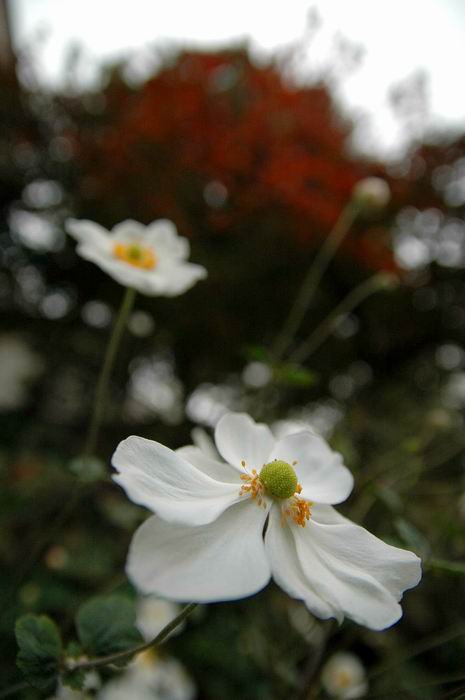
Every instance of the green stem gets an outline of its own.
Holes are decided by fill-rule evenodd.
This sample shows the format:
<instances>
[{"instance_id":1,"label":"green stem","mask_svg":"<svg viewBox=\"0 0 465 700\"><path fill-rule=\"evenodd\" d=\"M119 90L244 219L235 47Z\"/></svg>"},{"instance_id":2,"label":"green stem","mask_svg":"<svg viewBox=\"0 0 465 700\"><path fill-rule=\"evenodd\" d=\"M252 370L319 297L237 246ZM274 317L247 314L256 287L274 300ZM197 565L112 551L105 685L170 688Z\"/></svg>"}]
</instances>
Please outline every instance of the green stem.
<instances>
[{"instance_id":1,"label":"green stem","mask_svg":"<svg viewBox=\"0 0 465 700\"><path fill-rule=\"evenodd\" d=\"M162 644L176 627L197 607L198 603L190 603L183 608L179 614L169 623L165 626L155 638L150 641L127 650L104 656L80 662L76 662L72 659L65 660L65 670L69 672L79 670L83 671L93 669L128 660L134 656L154 646L158 646Z\"/></svg>"},{"instance_id":2,"label":"green stem","mask_svg":"<svg viewBox=\"0 0 465 700\"><path fill-rule=\"evenodd\" d=\"M271 353L273 361L277 362L282 358L300 325L318 286L328 266L351 227L358 213L359 209L352 199L343 209L336 223L319 250L305 278L298 294L291 308L288 316L272 347Z\"/></svg>"},{"instance_id":3,"label":"green stem","mask_svg":"<svg viewBox=\"0 0 465 700\"><path fill-rule=\"evenodd\" d=\"M127 287L108 344L98 381L94 400L93 411L82 456L87 457L91 456L94 451L106 403L109 381L118 349L128 316L133 306L136 293L134 289ZM0 615L7 610L9 602L23 580L32 569L46 546L53 537L55 533L61 529L68 518L74 510L81 495L82 485L76 480L68 497L63 503L61 508L45 534L37 540L29 557L25 559L15 581L15 585L10 594L6 595Z\"/></svg>"},{"instance_id":4,"label":"green stem","mask_svg":"<svg viewBox=\"0 0 465 700\"><path fill-rule=\"evenodd\" d=\"M429 568L444 571L450 573L461 575L465 575L465 563L461 562L456 562L445 560L433 558L428 561L427 564Z\"/></svg>"},{"instance_id":5,"label":"green stem","mask_svg":"<svg viewBox=\"0 0 465 700\"><path fill-rule=\"evenodd\" d=\"M389 288L392 284L391 278L385 273L377 273L350 291L347 295L315 329L306 341L302 342L292 354L290 358L292 362L301 362L306 359L331 335L341 316L349 313L367 298L379 290Z\"/></svg>"},{"instance_id":6,"label":"green stem","mask_svg":"<svg viewBox=\"0 0 465 700\"><path fill-rule=\"evenodd\" d=\"M96 388L92 415L84 448L83 455L87 457L93 454L96 444L97 438L106 404L109 381L118 349L129 314L133 306L136 294L135 290L131 288L127 288L122 301L112 332L106 351L103 363Z\"/></svg>"}]
</instances>

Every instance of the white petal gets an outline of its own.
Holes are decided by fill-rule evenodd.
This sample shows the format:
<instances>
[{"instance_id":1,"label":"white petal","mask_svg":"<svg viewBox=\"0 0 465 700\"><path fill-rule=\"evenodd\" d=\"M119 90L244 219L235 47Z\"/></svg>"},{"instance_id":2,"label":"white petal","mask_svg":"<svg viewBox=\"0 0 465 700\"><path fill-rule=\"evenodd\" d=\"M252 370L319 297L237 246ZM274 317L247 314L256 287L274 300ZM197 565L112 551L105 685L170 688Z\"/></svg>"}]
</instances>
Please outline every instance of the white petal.
<instances>
[{"instance_id":1,"label":"white petal","mask_svg":"<svg viewBox=\"0 0 465 700\"><path fill-rule=\"evenodd\" d=\"M111 242L109 233L106 229L95 222L88 220L81 220L70 218L65 221L65 229L71 236L81 244L87 244L96 250L107 251L111 248Z\"/></svg>"},{"instance_id":2,"label":"white petal","mask_svg":"<svg viewBox=\"0 0 465 700\"><path fill-rule=\"evenodd\" d=\"M339 503L347 499L353 487L353 477L349 470L343 465L341 455L333 451L322 438L308 431L304 431L287 436L278 441L271 456L272 459L280 459L290 463L297 461L295 468L299 483L303 486L302 497L318 503L329 504Z\"/></svg>"},{"instance_id":3,"label":"white petal","mask_svg":"<svg viewBox=\"0 0 465 700\"><path fill-rule=\"evenodd\" d=\"M203 266L192 263L185 262L173 263L168 264L160 257L159 262L151 274L154 284L157 290L154 294L171 297L180 295L192 287L198 281L207 278L207 271Z\"/></svg>"},{"instance_id":4,"label":"white petal","mask_svg":"<svg viewBox=\"0 0 465 700\"><path fill-rule=\"evenodd\" d=\"M199 280L207 276L206 269L200 266L188 263L184 263L170 267L158 265L152 270L142 269L118 259L114 257L111 246L104 250L88 243L77 246L78 253L84 258L96 264L104 271L125 287L131 287L143 294L151 296L163 296L172 297L182 294ZM108 241L112 240L107 236Z\"/></svg>"},{"instance_id":5,"label":"white petal","mask_svg":"<svg viewBox=\"0 0 465 700\"><path fill-rule=\"evenodd\" d=\"M281 524L281 515L277 507L271 507L270 518L265 538L265 547L271 568L272 576L278 585L292 597L303 600L308 609L317 617L325 619L332 617L343 619L340 611L332 606L320 596L316 592L306 577L297 555L295 543L290 528Z\"/></svg>"},{"instance_id":6,"label":"white petal","mask_svg":"<svg viewBox=\"0 0 465 700\"><path fill-rule=\"evenodd\" d=\"M129 498L138 504L148 508L167 521L196 525L212 522L227 508L239 499L240 480L235 483L222 483L208 476L171 450L157 442L133 436L121 442L114 454L111 463L120 473L112 478L124 488Z\"/></svg>"},{"instance_id":7,"label":"white petal","mask_svg":"<svg viewBox=\"0 0 465 700\"><path fill-rule=\"evenodd\" d=\"M230 464L242 470L241 461L245 460L248 471L255 468L258 472L263 465L269 461L269 457L274 445L274 438L269 428L265 425L255 423L251 417L242 413L230 413L223 416L218 423L215 430L215 442L218 450L223 458Z\"/></svg>"},{"instance_id":8,"label":"white petal","mask_svg":"<svg viewBox=\"0 0 465 700\"><path fill-rule=\"evenodd\" d=\"M213 459L207 455L199 448L193 445L183 447L176 450L176 453L196 467L196 468L218 481L238 485L238 475L236 470L226 463Z\"/></svg>"},{"instance_id":9,"label":"white petal","mask_svg":"<svg viewBox=\"0 0 465 700\"><path fill-rule=\"evenodd\" d=\"M146 226L132 219L127 219L115 225L110 233L114 242L119 241L123 242L128 241L139 241L143 242L146 230Z\"/></svg>"},{"instance_id":10,"label":"white petal","mask_svg":"<svg viewBox=\"0 0 465 700\"><path fill-rule=\"evenodd\" d=\"M190 251L190 245L188 239L177 234L177 230L175 224L171 221L167 219L161 219L155 221L148 225L146 229L145 240L151 244L161 256L166 256L171 259L178 261L187 259Z\"/></svg>"},{"instance_id":11,"label":"white petal","mask_svg":"<svg viewBox=\"0 0 465 700\"><path fill-rule=\"evenodd\" d=\"M262 532L267 513L248 498L225 511L214 523L197 527L189 527L167 523L155 516L148 519L136 532L130 547L127 565L127 574L135 586L143 593L153 593L175 601L211 602L237 599L251 595L264 587L269 580L270 572L263 543Z\"/></svg>"},{"instance_id":12,"label":"white petal","mask_svg":"<svg viewBox=\"0 0 465 700\"><path fill-rule=\"evenodd\" d=\"M366 568L359 565L356 555L352 560L342 560L327 547L320 536L319 525L311 520L304 529L288 521L288 526L294 539L297 555L306 578L317 593L334 608L358 623L375 630L385 629L395 623L402 616L402 610L395 597Z\"/></svg>"},{"instance_id":13,"label":"white petal","mask_svg":"<svg viewBox=\"0 0 465 700\"><path fill-rule=\"evenodd\" d=\"M403 592L417 585L421 578L421 560L412 552L387 544L362 527L352 522L338 513L335 509L328 506L315 506L312 510L312 518L315 524L314 535L320 546L331 551L332 555L342 562L352 564L366 571L381 584L399 601L402 597Z\"/></svg>"},{"instance_id":14,"label":"white petal","mask_svg":"<svg viewBox=\"0 0 465 700\"><path fill-rule=\"evenodd\" d=\"M78 246L77 250L81 257L94 263L118 282L124 286L131 287L144 294L154 295L152 281L150 271L141 269L129 264L114 257L111 248L105 251L94 246L89 243L85 243Z\"/></svg>"}]
</instances>

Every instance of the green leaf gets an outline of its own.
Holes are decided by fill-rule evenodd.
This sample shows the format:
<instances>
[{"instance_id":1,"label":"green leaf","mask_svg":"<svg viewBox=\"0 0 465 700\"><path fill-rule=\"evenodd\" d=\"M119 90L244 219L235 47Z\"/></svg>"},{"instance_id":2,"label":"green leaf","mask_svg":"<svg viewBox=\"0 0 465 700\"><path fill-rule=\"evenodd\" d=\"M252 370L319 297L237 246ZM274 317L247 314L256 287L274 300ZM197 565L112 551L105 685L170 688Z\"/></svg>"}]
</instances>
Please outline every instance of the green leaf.
<instances>
[{"instance_id":1,"label":"green leaf","mask_svg":"<svg viewBox=\"0 0 465 700\"><path fill-rule=\"evenodd\" d=\"M302 366L291 364L281 364L274 367L274 377L277 382L291 386L302 387L307 387L315 384L317 378L315 373Z\"/></svg>"},{"instance_id":2,"label":"green leaf","mask_svg":"<svg viewBox=\"0 0 465 700\"><path fill-rule=\"evenodd\" d=\"M140 644L143 640L135 625L135 612L134 603L128 598L116 595L105 598L101 597L87 602L79 609L76 619L76 625L79 639L86 652L92 656L101 656L125 650Z\"/></svg>"},{"instance_id":3,"label":"green leaf","mask_svg":"<svg viewBox=\"0 0 465 700\"><path fill-rule=\"evenodd\" d=\"M247 360L252 361L257 361L267 363L269 362L269 353L268 349L263 346L250 344L243 347L243 355Z\"/></svg>"},{"instance_id":4,"label":"green leaf","mask_svg":"<svg viewBox=\"0 0 465 700\"><path fill-rule=\"evenodd\" d=\"M86 674L80 670L72 670L74 671L69 671L62 675L62 681L63 685L71 688L74 690L83 690ZM67 645L65 653L66 658L76 659L83 655L83 650L80 644L73 640Z\"/></svg>"},{"instance_id":5,"label":"green leaf","mask_svg":"<svg viewBox=\"0 0 465 700\"><path fill-rule=\"evenodd\" d=\"M65 674L62 679L63 685L70 688L74 690L83 690L86 676L85 671L79 670L70 671Z\"/></svg>"},{"instance_id":6,"label":"green leaf","mask_svg":"<svg viewBox=\"0 0 465 700\"><path fill-rule=\"evenodd\" d=\"M53 693L57 682L62 651L62 644L59 631L53 621L45 615L40 616L28 614L16 620L15 632L19 650L17 657L17 664L28 682L34 687L48 693Z\"/></svg>"}]
</instances>

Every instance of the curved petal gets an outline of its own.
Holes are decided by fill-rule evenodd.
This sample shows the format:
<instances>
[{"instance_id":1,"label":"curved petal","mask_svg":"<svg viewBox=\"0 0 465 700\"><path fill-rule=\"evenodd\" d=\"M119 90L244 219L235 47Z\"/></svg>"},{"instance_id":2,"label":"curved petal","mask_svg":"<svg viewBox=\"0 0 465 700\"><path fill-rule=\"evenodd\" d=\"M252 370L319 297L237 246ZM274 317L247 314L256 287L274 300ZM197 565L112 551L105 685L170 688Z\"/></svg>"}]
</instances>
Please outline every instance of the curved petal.
<instances>
[{"instance_id":1,"label":"curved petal","mask_svg":"<svg viewBox=\"0 0 465 700\"><path fill-rule=\"evenodd\" d=\"M421 579L421 560L412 552L387 544L362 527L352 522L338 513L332 506L315 506L312 510L312 518L315 525L314 536L319 545L331 552L333 556L342 562L352 564L368 572L395 597L397 601L401 600L404 591L415 587Z\"/></svg>"},{"instance_id":2,"label":"curved petal","mask_svg":"<svg viewBox=\"0 0 465 700\"><path fill-rule=\"evenodd\" d=\"M175 224L171 221L167 219L159 219L149 224L146 228L145 240L156 248L156 250L171 260L179 261L186 260L189 255L190 249L190 245L188 239L177 234L177 230Z\"/></svg>"},{"instance_id":3,"label":"curved petal","mask_svg":"<svg viewBox=\"0 0 465 700\"><path fill-rule=\"evenodd\" d=\"M266 425L255 423L251 417L243 413L230 413L223 416L219 421L215 430L215 442L218 450L225 461L243 471L240 461L244 460L248 470L256 468L258 472L264 464L269 461L269 457L274 445L274 439L270 430Z\"/></svg>"},{"instance_id":4,"label":"curved petal","mask_svg":"<svg viewBox=\"0 0 465 700\"><path fill-rule=\"evenodd\" d=\"M86 244L100 251L108 251L111 247L111 243L109 233L106 229L95 222L86 219L81 220L70 218L65 221L65 228L68 234L70 235L81 244Z\"/></svg>"},{"instance_id":5,"label":"curved petal","mask_svg":"<svg viewBox=\"0 0 465 700\"><path fill-rule=\"evenodd\" d=\"M124 488L129 498L138 504L148 508L169 522L176 522L191 525L199 525L212 522L227 508L241 498L239 494L240 482L226 483L215 480L171 450L156 442L139 437L131 436L119 444L112 458L112 464L120 474L113 476L114 481Z\"/></svg>"},{"instance_id":6,"label":"curved petal","mask_svg":"<svg viewBox=\"0 0 465 700\"><path fill-rule=\"evenodd\" d=\"M197 264L185 262L177 262L167 261L160 257L159 263L150 275L157 288L157 294L170 297L179 295L190 289L197 281L207 278L207 270L202 266ZM156 254L158 249L154 246Z\"/></svg>"},{"instance_id":7,"label":"curved petal","mask_svg":"<svg viewBox=\"0 0 465 700\"><path fill-rule=\"evenodd\" d=\"M335 608L358 623L375 630L385 629L395 623L402 616L402 609L394 596L374 576L369 569L359 566L356 555L352 560L338 558L320 537L319 525L311 520L306 527L302 528L289 521L287 525L294 539L297 555L306 579L319 596Z\"/></svg>"},{"instance_id":8,"label":"curved petal","mask_svg":"<svg viewBox=\"0 0 465 700\"><path fill-rule=\"evenodd\" d=\"M302 600L310 611L316 616L323 619L334 617L341 621L343 616L340 611L317 594L305 575L297 555L295 543L289 527L283 527L281 523L281 516L277 507L271 508L270 518L265 538L265 546L271 569L272 577L281 588L292 597Z\"/></svg>"},{"instance_id":9,"label":"curved petal","mask_svg":"<svg viewBox=\"0 0 465 700\"><path fill-rule=\"evenodd\" d=\"M154 285L149 271L138 268L127 263L114 258L110 248L104 251L88 243L77 246L78 253L85 259L97 265L105 272L122 285L127 287L131 287L144 294L153 295L159 293L153 289Z\"/></svg>"},{"instance_id":10,"label":"curved petal","mask_svg":"<svg viewBox=\"0 0 465 700\"><path fill-rule=\"evenodd\" d=\"M248 499L225 511L214 523L197 527L189 527L167 523L154 516L148 519L136 532L131 544L127 564L127 574L137 589L145 593L153 593L174 601L210 602L238 599L251 595L263 588L270 579L270 569L266 558L262 535L263 527L267 513Z\"/></svg>"},{"instance_id":11,"label":"curved petal","mask_svg":"<svg viewBox=\"0 0 465 700\"><path fill-rule=\"evenodd\" d=\"M107 247L103 249L87 242L78 246L78 253L84 258L96 264L122 285L133 288L142 293L151 296L165 296L169 297L176 296L185 292L199 280L207 276L206 269L196 264L184 263L174 266L159 265L152 270L141 269L115 258L112 253L110 239L107 235Z\"/></svg>"},{"instance_id":12,"label":"curved petal","mask_svg":"<svg viewBox=\"0 0 465 700\"><path fill-rule=\"evenodd\" d=\"M237 471L228 464L211 458L207 455L198 447L191 445L177 449L176 453L192 464L198 469L209 476L218 481L233 484L238 488L238 476Z\"/></svg>"},{"instance_id":13,"label":"curved petal","mask_svg":"<svg viewBox=\"0 0 465 700\"><path fill-rule=\"evenodd\" d=\"M299 482L302 486L302 497L318 503L329 504L339 503L347 499L353 487L353 477L349 470L343 465L341 454L332 451L325 441L320 437L308 431L304 431L286 436L277 442L270 459L280 459L290 463L297 461L295 469Z\"/></svg>"},{"instance_id":14,"label":"curved petal","mask_svg":"<svg viewBox=\"0 0 465 700\"><path fill-rule=\"evenodd\" d=\"M115 225L111 231L111 236L113 240L122 241L143 241L145 236L146 226L132 219L127 219Z\"/></svg>"}]
</instances>

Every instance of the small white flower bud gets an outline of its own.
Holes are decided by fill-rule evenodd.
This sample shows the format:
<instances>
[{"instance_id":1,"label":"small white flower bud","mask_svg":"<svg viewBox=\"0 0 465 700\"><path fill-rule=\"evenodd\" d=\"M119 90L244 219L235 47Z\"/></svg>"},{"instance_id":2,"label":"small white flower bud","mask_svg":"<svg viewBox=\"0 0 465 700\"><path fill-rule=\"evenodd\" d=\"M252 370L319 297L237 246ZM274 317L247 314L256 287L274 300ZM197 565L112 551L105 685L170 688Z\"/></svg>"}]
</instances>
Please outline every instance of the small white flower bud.
<instances>
[{"instance_id":1,"label":"small white flower bud","mask_svg":"<svg viewBox=\"0 0 465 700\"><path fill-rule=\"evenodd\" d=\"M368 687L365 669L358 657L353 654L344 652L339 652L330 657L322 669L321 680L323 687L330 697L337 698L341 700L349 700L363 697L368 692Z\"/></svg>"},{"instance_id":2,"label":"small white flower bud","mask_svg":"<svg viewBox=\"0 0 465 700\"><path fill-rule=\"evenodd\" d=\"M353 190L353 198L362 208L369 209L381 209L388 205L391 198L391 193L388 183L383 179L376 177L368 177L359 181L355 186Z\"/></svg>"}]
</instances>

